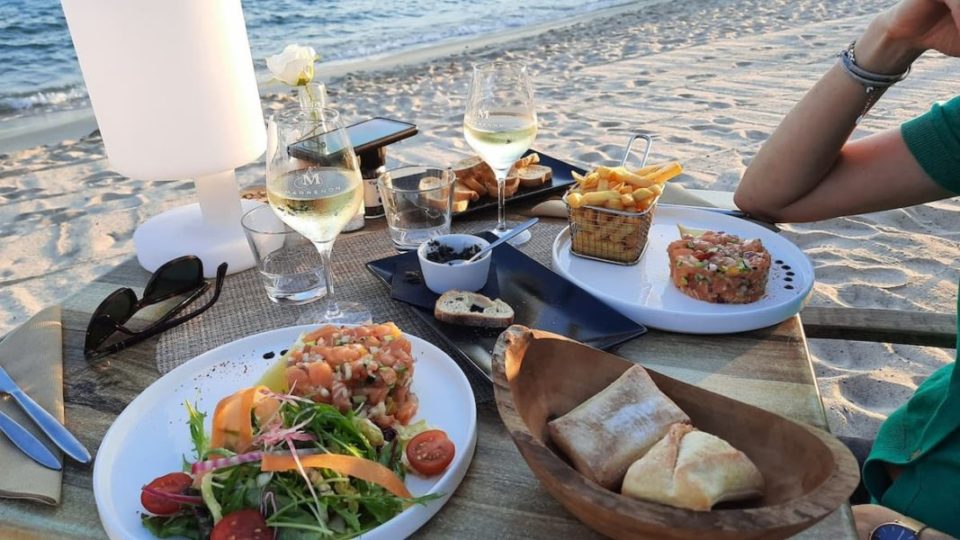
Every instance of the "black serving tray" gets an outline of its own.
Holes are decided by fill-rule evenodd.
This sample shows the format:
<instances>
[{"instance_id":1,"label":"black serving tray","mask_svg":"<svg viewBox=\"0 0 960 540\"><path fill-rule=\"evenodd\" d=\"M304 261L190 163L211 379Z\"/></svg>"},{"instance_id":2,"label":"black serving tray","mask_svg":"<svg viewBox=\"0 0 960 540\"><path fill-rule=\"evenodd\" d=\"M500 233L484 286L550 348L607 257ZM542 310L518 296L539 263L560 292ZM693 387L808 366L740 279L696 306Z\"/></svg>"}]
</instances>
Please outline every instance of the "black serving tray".
<instances>
[{"instance_id":1,"label":"black serving tray","mask_svg":"<svg viewBox=\"0 0 960 540\"><path fill-rule=\"evenodd\" d=\"M572 175L574 171L582 175L586 174L585 170L538 151L540 159L540 165L550 167L552 171L552 179L540 186L533 188L525 188L521 186L514 195L505 199L505 205L509 205L515 202L566 190L575 181ZM481 210L497 207L497 197L483 196L479 200L470 202L466 210L452 214L454 218L468 215ZM528 155L535 150L530 150L523 155Z\"/></svg>"},{"instance_id":2,"label":"black serving tray","mask_svg":"<svg viewBox=\"0 0 960 540\"><path fill-rule=\"evenodd\" d=\"M559 334L600 349L609 349L646 333L646 328L622 315L579 287L507 243L494 249L492 256L501 298L515 310L515 324ZM438 332L451 347L489 379L491 375L491 358L495 343L502 329L487 329L448 324L435 319L431 310L411 305L411 309ZM389 288L398 263L411 264L403 258L418 258L415 251L368 262L366 267ZM482 233L481 237L490 240L496 238L490 233Z\"/></svg>"}]
</instances>

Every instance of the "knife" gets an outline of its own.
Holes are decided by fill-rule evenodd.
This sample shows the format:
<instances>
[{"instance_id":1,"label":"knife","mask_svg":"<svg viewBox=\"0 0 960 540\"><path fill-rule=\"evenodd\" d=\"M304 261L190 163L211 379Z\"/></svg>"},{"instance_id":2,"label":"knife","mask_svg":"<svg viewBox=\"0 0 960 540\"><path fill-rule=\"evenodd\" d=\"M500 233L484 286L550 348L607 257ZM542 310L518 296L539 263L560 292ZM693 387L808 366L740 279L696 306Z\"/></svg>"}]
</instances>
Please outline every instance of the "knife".
<instances>
[{"instance_id":1,"label":"knife","mask_svg":"<svg viewBox=\"0 0 960 540\"><path fill-rule=\"evenodd\" d=\"M63 467L60 462L47 448L43 443L12 419L4 414L0 412L0 431L8 437L12 443L29 457L38 463L50 469L59 470Z\"/></svg>"},{"instance_id":2,"label":"knife","mask_svg":"<svg viewBox=\"0 0 960 540\"><path fill-rule=\"evenodd\" d=\"M681 204L665 203L657 203L661 207L687 209L692 209L706 211L726 215L751 222L774 232L779 233L780 231L779 227L775 224L758 219L749 214L737 209L731 209L712 207Z\"/></svg>"},{"instance_id":3,"label":"knife","mask_svg":"<svg viewBox=\"0 0 960 540\"><path fill-rule=\"evenodd\" d=\"M9 394L46 435L66 454L73 459L81 463L87 463L91 461L91 456L88 450L61 424L50 414L19 388L13 379L0 366L0 393Z\"/></svg>"}]
</instances>

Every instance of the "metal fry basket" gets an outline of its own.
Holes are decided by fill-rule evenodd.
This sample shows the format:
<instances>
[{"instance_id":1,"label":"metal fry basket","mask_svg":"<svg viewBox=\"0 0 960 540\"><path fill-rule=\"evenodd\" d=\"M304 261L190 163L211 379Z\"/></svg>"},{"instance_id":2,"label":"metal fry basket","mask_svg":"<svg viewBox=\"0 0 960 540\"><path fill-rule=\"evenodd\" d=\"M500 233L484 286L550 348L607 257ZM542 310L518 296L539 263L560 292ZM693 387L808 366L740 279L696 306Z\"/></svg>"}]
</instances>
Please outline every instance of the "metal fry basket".
<instances>
[{"instance_id":1,"label":"metal fry basket","mask_svg":"<svg viewBox=\"0 0 960 540\"><path fill-rule=\"evenodd\" d=\"M624 265L633 265L639 262L647 243L648 232L651 227L656 206L655 201L646 211L639 213L587 206L579 208L568 207L568 218L570 226L571 244L571 252L576 256Z\"/></svg>"},{"instance_id":2,"label":"metal fry basket","mask_svg":"<svg viewBox=\"0 0 960 540\"><path fill-rule=\"evenodd\" d=\"M634 265L638 263L646 246L649 233L659 195L646 210L641 212L618 210L594 206L585 206L574 209L567 204L571 241L571 251L574 255L584 258L624 265ZM645 135L633 135L628 143L621 165L625 164L629 157L631 148L637 139L645 140L646 146L642 160L641 167L646 163L652 144L652 137Z\"/></svg>"}]
</instances>

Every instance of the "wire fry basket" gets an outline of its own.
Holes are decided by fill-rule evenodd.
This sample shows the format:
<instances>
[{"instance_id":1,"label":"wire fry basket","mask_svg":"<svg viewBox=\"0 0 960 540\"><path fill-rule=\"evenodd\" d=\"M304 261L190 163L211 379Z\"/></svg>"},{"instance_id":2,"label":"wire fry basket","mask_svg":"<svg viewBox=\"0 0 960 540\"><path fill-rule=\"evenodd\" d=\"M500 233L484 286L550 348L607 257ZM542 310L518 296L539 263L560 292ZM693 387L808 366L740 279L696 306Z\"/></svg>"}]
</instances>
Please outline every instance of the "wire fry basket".
<instances>
[{"instance_id":1,"label":"wire fry basket","mask_svg":"<svg viewBox=\"0 0 960 540\"><path fill-rule=\"evenodd\" d=\"M625 265L633 265L638 263L645 249L656 206L655 201L646 211L638 213L588 206L577 208L568 207L568 215L571 239L571 250L574 255L585 258Z\"/></svg>"},{"instance_id":2,"label":"wire fry basket","mask_svg":"<svg viewBox=\"0 0 960 540\"><path fill-rule=\"evenodd\" d=\"M659 199L659 194L645 211L641 212L618 210L595 206L585 206L574 208L567 204L571 243L571 251L574 255L584 258L624 265L634 265L638 263L645 249L656 206ZM631 148L637 139L643 139L647 143L643 156L641 166L645 165L652 143L651 137L644 135L634 135L628 143L621 165L625 164L629 157ZM563 198L565 203L569 194L576 188L574 186Z\"/></svg>"}]
</instances>

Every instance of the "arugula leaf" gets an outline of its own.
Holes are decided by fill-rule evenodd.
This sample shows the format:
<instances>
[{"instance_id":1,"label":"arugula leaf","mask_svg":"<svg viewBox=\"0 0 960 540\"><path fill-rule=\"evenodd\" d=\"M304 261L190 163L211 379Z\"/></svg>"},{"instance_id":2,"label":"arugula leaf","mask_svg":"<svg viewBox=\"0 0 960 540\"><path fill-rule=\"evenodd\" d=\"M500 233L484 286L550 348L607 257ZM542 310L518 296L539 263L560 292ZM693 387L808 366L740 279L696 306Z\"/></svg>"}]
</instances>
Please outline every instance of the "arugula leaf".
<instances>
[{"instance_id":1,"label":"arugula leaf","mask_svg":"<svg viewBox=\"0 0 960 540\"><path fill-rule=\"evenodd\" d=\"M196 461L203 461L206 457L209 447L209 441L206 433L204 429L204 422L206 417L206 413L199 412L194 404L188 402L184 402L189 418L188 422L196 456Z\"/></svg>"},{"instance_id":2,"label":"arugula leaf","mask_svg":"<svg viewBox=\"0 0 960 540\"><path fill-rule=\"evenodd\" d=\"M141 519L143 526L147 529L155 536L160 538L177 537L184 537L194 540L199 540L201 537L200 525L198 522L197 516L190 511L181 511L177 513L169 516L156 516L145 514L141 514Z\"/></svg>"}]
</instances>

